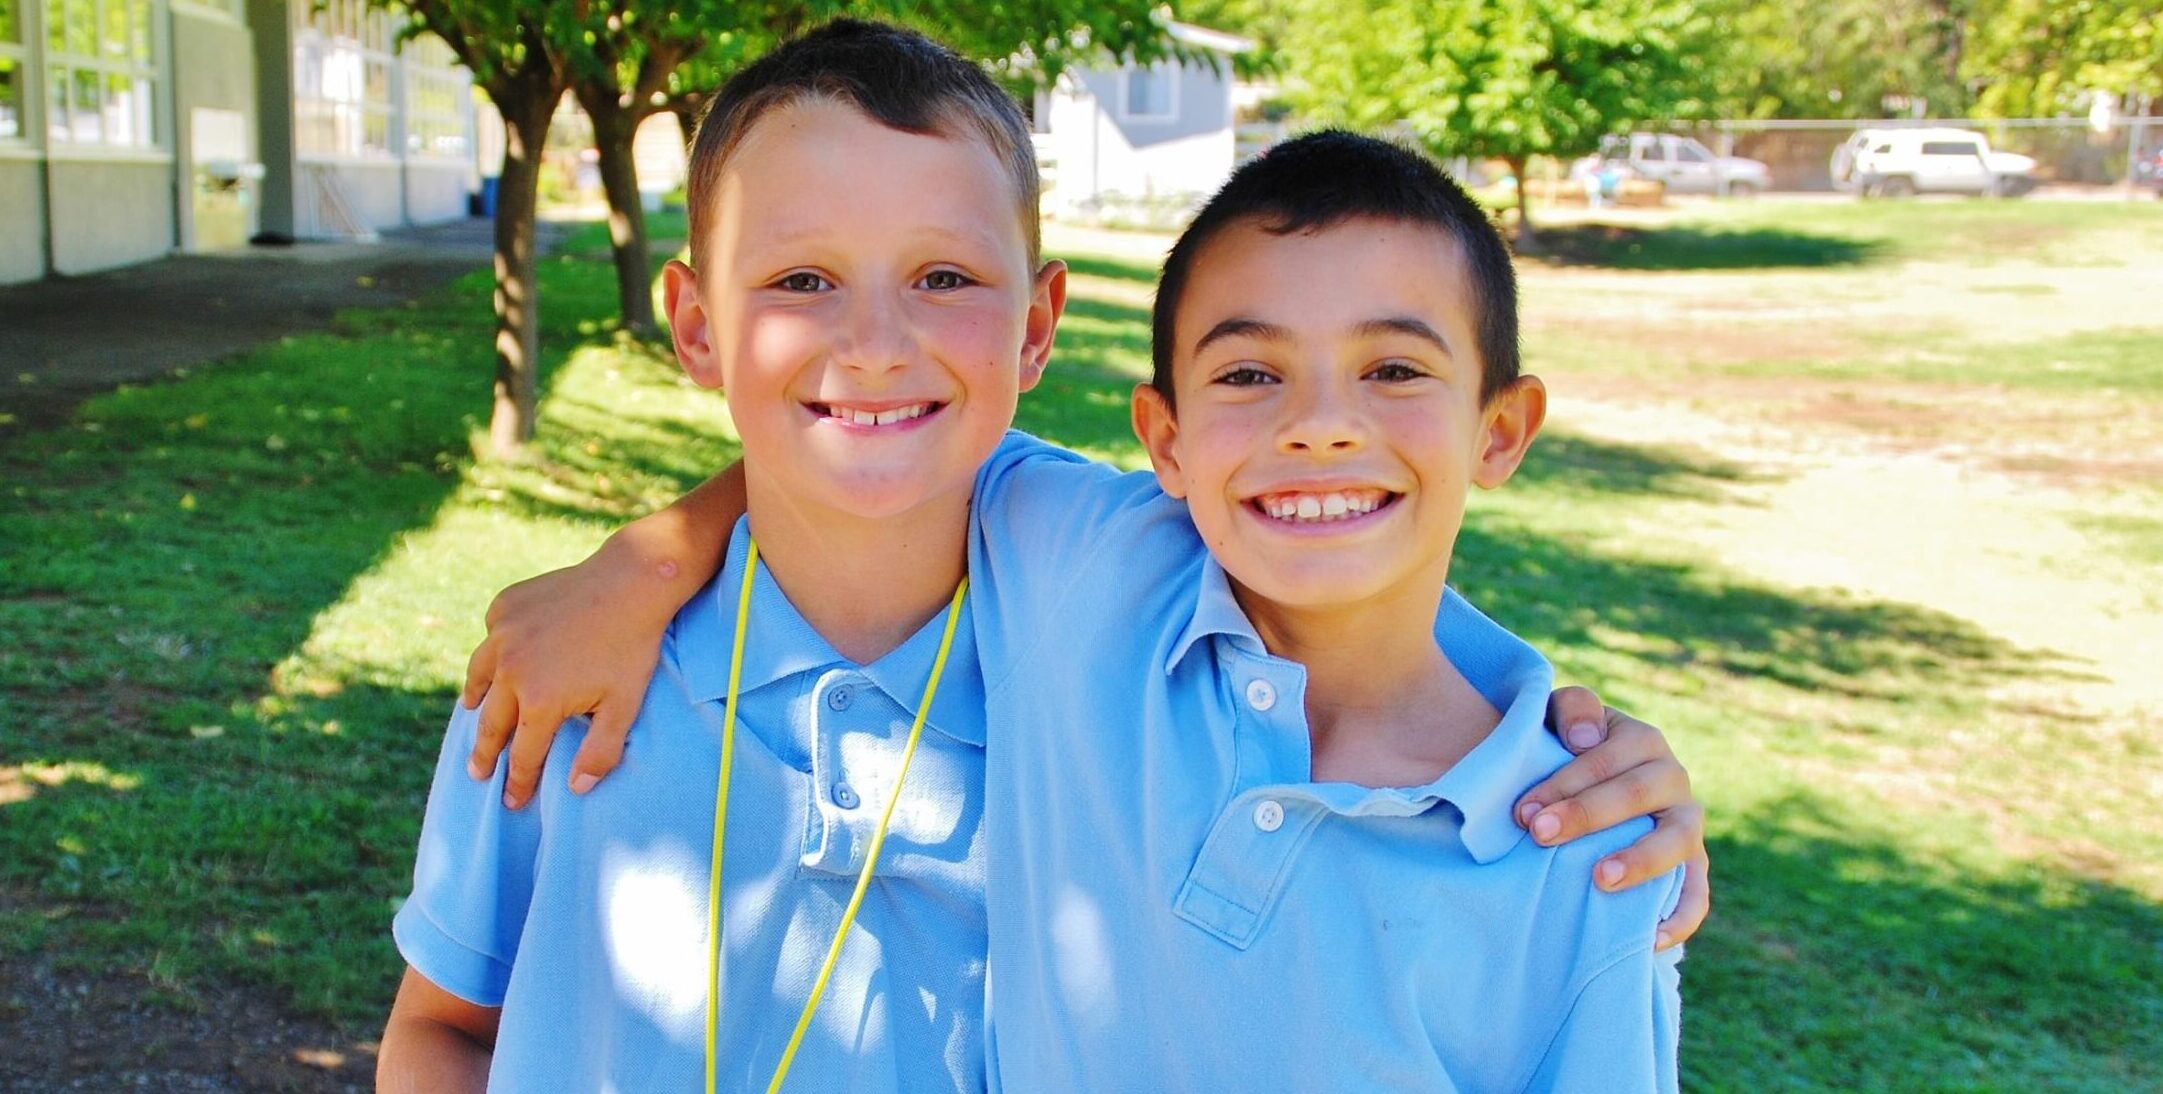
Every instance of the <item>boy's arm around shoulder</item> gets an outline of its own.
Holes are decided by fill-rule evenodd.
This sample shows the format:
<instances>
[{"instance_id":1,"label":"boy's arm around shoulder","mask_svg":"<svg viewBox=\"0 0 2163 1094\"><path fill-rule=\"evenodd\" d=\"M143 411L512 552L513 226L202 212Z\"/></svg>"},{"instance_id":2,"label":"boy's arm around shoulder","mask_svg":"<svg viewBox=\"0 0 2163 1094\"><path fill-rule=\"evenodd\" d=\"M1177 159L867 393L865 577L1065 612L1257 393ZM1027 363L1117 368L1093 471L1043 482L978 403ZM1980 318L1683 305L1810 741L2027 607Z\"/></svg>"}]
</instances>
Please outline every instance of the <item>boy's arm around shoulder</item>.
<instances>
[{"instance_id":1,"label":"boy's arm around shoulder","mask_svg":"<svg viewBox=\"0 0 2163 1094\"><path fill-rule=\"evenodd\" d=\"M664 508L618 530L586 561L520 582L498 593L487 613L488 635L471 656L461 704L475 708L487 697L469 765L475 779L488 779L507 743L510 747L505 803L516 809L531 798L557 727L575 715L592 713L592 727L567 776L574 792L583 793L616 767L656 663L662 635L680 608L718 571L730 534L747 507L743 469L739 461Z\"/></svg>"},{"instance_id":2,"label":"boy's arm around shoulder","mask_svg":"<svg viewBox=\"0 0 2163 1094\"><path fill-rule=\"evenodd\" d=\"M1685 950L1680 946L1655 951L1647 922L1646 937L1631 939L1616 951L1597 958L1567 1004L1567 1010L1523 1090L1530 1094L1591 1090L1672 1094L1679 1089L1679 1037L1681 1014L1679 964ZM1662 893L1658 915L1670 915L1682 895L1683 873L1677 869L1659 883Z\"/></svg>"}]
</instances>

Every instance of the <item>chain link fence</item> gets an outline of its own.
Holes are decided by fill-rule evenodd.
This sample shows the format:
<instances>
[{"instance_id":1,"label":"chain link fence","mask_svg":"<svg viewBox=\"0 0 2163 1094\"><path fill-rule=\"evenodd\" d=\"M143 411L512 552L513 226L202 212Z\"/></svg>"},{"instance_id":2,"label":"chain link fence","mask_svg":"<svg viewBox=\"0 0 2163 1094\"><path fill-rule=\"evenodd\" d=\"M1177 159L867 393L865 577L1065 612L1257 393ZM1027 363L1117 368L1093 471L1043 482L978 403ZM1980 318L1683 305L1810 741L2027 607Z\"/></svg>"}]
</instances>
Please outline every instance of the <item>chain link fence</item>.
<instances>
[{"instance_id":1,"label":"chain link fence","mask_svg":"<svg viewBox=\"0 0 2163 1094\"><path fill-rule=\"evenodd\" d=\"M1965 129L1981 133L1993 150L2018 153L2036 159L2035 179L2043 185L2103 189L2147 182L2140 165L2152 165L2163 146L2163 117L2126 117L2101 129L2080 118L2021 119L1809 120L1726 121L1683 129L1715 152L1762 161L1770 168L1772 190L1791 192L1823 192L1836 190L1831 170L1834 151L1859 130L1934 127Z\"/></svg>"}]
</instances>

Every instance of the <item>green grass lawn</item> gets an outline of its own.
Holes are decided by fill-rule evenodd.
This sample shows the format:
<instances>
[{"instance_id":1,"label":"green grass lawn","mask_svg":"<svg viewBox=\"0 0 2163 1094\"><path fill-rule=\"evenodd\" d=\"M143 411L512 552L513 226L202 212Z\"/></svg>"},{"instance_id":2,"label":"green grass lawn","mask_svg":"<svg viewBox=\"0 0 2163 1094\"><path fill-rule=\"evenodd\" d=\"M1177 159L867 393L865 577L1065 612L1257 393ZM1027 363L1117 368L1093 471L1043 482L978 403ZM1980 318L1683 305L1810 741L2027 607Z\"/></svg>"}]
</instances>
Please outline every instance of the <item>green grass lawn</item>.
<instances>
[{"instance_id":1,"label":"green grass lawn","mask_svg":"<svg viewBox=\"0 0 2163 1094\"><path fill-rule=\"evenodd\" d=\"M35 960L90 974L136 978L158 1006L197 1008L212 987L242 986L372 1036L400 969L386 926L404 891L439 734L489 595L507 581L578 558L620 521L674 496L737 453L719 398L690 386L656 349L614 337L604 236L542 264L549 388L534 458L515 465L476 465L468 444L489 404L487 281L478 275L415 307L366 314L183 378L94 400L63 428L0 435L0 688L0 969ZM1563 421L1516 482L1475 505L1455 580L1468 595L1554 656L1564 674L1667 728L1711 810L1717 911L1685 962L1687 1084L1692 1090L2122 1090L2163 1088L2163 885L2152 798L2163 757L2154 726L2100 726L2069 712L1988 698L2006 680L2047 684L2077 669L1926 608L1784 589L1629 539L1630 522L1677 498L1719 501L1750 472L1698 454L1573 437ZM1075 255L1073 297L1053 372L1023 404L1020 425L1101 457L1133 463L1126 392L1147 370L1146 265ZM1923 222L1901 226L1875 206L1829 206L1782 227L1760 206L1637 244L1671 255L1709 246L1716 258L1654 267L1759 276L1734 253L1771 242L1706 243L1729 229L1824 237L1804 249L1865 265L1943 254L1948 233L2009 231L1974 220L2004 203L1916 204ZM2066 360L2152 395L2152 369L2125 339L2067 339ZM2086 208L2028 206L2020 229L2048 256L2099 230ZM2154 524L2126 527L2128 562L2154 561Z\"/></svg>"}]
</instances>

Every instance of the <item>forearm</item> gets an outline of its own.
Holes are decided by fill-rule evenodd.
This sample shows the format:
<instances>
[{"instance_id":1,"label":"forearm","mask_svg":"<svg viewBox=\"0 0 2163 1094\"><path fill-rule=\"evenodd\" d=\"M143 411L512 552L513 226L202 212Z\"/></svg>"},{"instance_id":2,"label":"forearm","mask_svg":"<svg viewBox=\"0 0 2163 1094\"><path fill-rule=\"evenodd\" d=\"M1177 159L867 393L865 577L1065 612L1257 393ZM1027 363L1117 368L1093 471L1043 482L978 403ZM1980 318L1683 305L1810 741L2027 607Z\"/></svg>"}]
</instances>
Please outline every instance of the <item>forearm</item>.
<instances>
[{"instance_id":1,"label":"forearm","mask_svg":"<svg viewBox=\"0 0 2163 1094\"><path fill-rule=\"evenodd\" d=\"M665 507L629 524L608 539L595 556L613 569L641 575L642 590L636 594L641 603L666 603L672 611L685 602L718 571L734 523L748 508L741 463L737 462Z\"/></svg>"},{"instance_id":2,"label":"forearm","mask_svg":"<svg viewBox=\"0 0 2163 1094\"><path fill-rule=\"evenodd\" d=\"M393 1016L386 1028L379 1051L376 1084L377 1094L435 1094L439 1092L485 1092L493 1052L467 1033L429 1018Z\"/></svg>"}]
</instances>

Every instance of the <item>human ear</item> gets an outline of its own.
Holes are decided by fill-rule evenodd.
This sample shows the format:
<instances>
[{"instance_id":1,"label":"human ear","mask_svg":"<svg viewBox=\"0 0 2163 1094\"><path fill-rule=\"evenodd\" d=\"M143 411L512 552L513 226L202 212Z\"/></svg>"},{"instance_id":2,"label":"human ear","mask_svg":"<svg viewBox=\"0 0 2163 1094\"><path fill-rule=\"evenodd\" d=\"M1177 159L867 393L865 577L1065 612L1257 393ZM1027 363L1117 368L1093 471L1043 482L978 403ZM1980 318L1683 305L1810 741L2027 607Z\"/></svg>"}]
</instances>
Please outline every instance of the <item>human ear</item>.
<instances>
[{"instance_id":1,"label":"human ear","mask_svg":"<svg viewBox=\"0 0 2163 1094\"><path fill-rule=\"evenodd\" d=\"M723 381L718 353L713 341L711 322L700 295L697 272L682 261L672 259L664 267L663 278L664 305L677 358L688 376L702 388L720 389Z\"/></svg>"},{"instance_id":2,"label":"human ear","mask_svg":"<svg viewBox=\"0 0 2163 1094\"><path fill-rule=\"evenodd\" d=\"M1148 453L1160 485L1167 495L1183 499L1186 495L1184 475L1177 456L1178 423L1172 405L1152 384L1142 383L1135 386L1132 397L1132 415L1134 432Z\"/></svg>"},{"instance_id":3,"label":"human ear","mask_svg":"<svg viewBox=\"0 0 2163 1094\"><path fill-rule=\"evenodd\" d=\"M1057 324L1062 315L1066 299L1068 270L1064 261L1053 260L1046 263L1034 279L1020 362L1020 390L1025 392L1034 388L1047 368Z\"/></svg>"},{"instance_id":4,"label":"human ear","mask_svg":"<svg viewBox=\"0 0 2163 1094\"><path fill-rule=\"evenodd\" d=\"M1543 382L1537 376L1523 375L1513 381L1484 408L1481 449L1477 454L1471 481L1482 488L1492 489L1503 485L1515 472L1544 422L1547 399Z\"/></svg>"}]
</instances>

